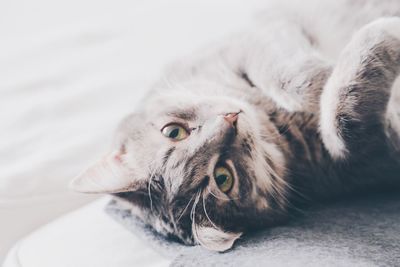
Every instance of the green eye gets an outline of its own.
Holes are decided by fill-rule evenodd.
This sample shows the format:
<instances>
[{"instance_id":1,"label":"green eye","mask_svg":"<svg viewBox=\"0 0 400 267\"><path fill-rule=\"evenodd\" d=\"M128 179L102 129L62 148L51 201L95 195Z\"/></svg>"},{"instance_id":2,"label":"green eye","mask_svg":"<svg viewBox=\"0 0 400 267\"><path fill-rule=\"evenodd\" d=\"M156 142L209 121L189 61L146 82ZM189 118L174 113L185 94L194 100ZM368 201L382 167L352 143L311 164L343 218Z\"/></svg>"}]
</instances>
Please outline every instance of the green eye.
<instances>
[{"instance_id":1,"label":"green eye","mask_svg":"<svg viewBox=\"0 0 400 267\"><path fill-rule=\"evenodd\" d=\"M233 185L233 176L230 170L227 168L223 166L217 166L214 171L214 174L215 180L219 188L222 192L226 193L230 191Z\"/></svg>"},{"instance_id":2,"label":"green eye","mask_svg":"<svg viewBox=\"0 0 400 267\"><path fill-rule=\"evenodd\" d=\"M167 137L176 141L179 141L184 139L188 137L189 135L188 131L182 126L178 124L170 124L166 126L161 130L161 131L163 135Z\"/></svg>"}]
</instances>

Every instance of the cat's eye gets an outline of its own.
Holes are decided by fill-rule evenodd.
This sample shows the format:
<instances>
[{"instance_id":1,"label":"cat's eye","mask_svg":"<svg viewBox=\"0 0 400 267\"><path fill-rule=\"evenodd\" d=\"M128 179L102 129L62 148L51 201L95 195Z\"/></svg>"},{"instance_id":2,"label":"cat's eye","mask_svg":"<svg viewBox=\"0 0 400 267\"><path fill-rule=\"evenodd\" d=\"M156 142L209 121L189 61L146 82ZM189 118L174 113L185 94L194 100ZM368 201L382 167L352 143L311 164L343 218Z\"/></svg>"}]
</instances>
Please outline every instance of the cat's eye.
<instances>
[{"instance_id":1,"label":"cat's eye","mask_svg":"<svg viewBox=\"0 0 400 267\"><path fill-rule=\"evenodd\" d=\"M163 127L161 131L163 135L175 141L179 141L184 139L188 137L189 136L189 132L186 129L186 128L179 124L169 124L164 127Z\"/></svg>"},{"instance_id":2,"label":"cat's eye","mask_svg":"<svg viewBox=\"0 0 400 267\"><path fill-rule=\"evenodd\" d=\"M225 193L228 193L231 189L233 185L233 176L229 168L228 168L223 165L217 165L217 166L214 171L214 177L217 184L220 190Z\"/></svg>"}]
</instances>

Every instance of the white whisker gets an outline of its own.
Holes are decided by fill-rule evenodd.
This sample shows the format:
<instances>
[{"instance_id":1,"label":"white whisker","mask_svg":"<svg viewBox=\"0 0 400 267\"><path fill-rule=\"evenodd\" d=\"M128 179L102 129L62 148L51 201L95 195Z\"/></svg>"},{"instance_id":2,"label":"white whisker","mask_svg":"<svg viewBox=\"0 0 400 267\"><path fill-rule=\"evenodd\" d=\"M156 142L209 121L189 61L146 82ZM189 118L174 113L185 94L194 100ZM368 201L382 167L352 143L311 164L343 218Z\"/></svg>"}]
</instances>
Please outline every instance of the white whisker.
<instances>
[{"instance_id":1,"label":"white whisker","mask_svg":"<svg viewBox=\"0 0 400 267\"><path fill-rule=\"evenodd\" d=\"M208 214L205 206L205 201L204 194L202 194L203 209L208 220L212 225L215 229L219 230L219 227L218 227L213 223Z\"/></svg>"},{"instance_id":2,"label":"white whisker","mask_svg":"<svg viewBox=\"0 0 400 267\"><path fill-rule=\"evenodd\" d=\"M193 223L195 218L195 210L199 201L200 197L200 188L198 192L196 195L196 197L192 207L190 216L192 221Z\"/></svg>"},{"instance_id":3,"label":"white whisker","mask_svg":"<svg viewBox=\"0 0 400 267\"><path fill-rule=\"evenodd\" d=\"M156 172L156 169L155 169L152 171L149 170L149 173L151 173L149 180L148 187L148 194L150 202L150 209L153 213L153 203L151 194L151 190L152 182Z\"/></svg>"},{"instance_id":4,"label":"white whisker","mask_svg":"<svg viewBox=\"0 0 400 267\"><path fill-rule=\"evenodd\" d=\"M194 195L192 195L192 196L183 210L178 218L176 222L179 222L181 218L189 206L190 204L193 199Z\"/></svg>"},{"instance_id":5,"label":"white whisker","mask_svg":"<svg viewBox=\"0 0 400 267\"><path fill-rule=\"evenodd\" d=\"M199 188L198 194L197 192L196 197L192 207L190 217L192 221L192 226L193 236L198 240L197 226L196 225L195 220L195 216L196 208L200 198L200 194L201 192Z\"/></svg>"},{"instance_id":6,"label":"white whisker","mask_svg":"<svg viewBox=\"0 0 400 267\"><path fill-rule=\"evenodd\" d=\"M153 203L151 193L151 185L153 176L151 176L149 180L148 187L148 194L150 202L150 209L153 213Z\"/></svg>"}]
</instances>

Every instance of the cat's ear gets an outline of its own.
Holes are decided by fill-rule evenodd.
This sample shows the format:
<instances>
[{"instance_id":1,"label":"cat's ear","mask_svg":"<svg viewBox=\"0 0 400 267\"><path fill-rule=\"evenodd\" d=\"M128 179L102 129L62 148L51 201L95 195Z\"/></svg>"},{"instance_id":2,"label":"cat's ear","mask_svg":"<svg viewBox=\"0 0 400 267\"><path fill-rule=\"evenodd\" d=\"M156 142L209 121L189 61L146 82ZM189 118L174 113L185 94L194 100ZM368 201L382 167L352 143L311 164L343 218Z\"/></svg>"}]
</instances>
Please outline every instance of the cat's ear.
<instances>
[{"instance_id":1,"label":"cat's ear","mask_svg":"<svg viewBox=\"0 0 400 267\"><path fill-rule=\"evenodd\" d=\"M102 158L102 159L95 163L71 181L70 188L79 192L90 193L114 193L128 191L133 182L132 178L132 174L122 161L122 152L118 151L116 152L112 152Z\"/></svg>"},{"instance_id":2,"label":"cat's ear","mask_svg":"<svg viewBox=\"0 0 400 267\"><path fill-rule=\"evenodd\" d=\"M231 248L236 240L243 234L241 233L227 232L211 227L194 226L193 233L194 237L201 245L207 249L214 251L222 252L227 250Z\"/></svg>"}]
</instances>

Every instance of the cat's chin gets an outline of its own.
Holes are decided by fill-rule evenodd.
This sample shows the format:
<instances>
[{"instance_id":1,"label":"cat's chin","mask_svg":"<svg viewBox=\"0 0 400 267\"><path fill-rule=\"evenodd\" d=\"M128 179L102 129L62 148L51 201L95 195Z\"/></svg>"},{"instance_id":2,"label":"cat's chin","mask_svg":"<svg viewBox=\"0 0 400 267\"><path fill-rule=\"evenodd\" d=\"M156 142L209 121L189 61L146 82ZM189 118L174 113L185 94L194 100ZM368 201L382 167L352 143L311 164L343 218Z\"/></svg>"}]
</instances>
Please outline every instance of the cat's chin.
<instances>
[{"instance_id":1,"label":"cat's chin","mask_svg":"<svg viewBox=\"0 0 400 267\"><path fill-rule=\"evenodd\" d=\"M221 252L231 249L234 243L243 233L238 233L228 232L218 229L214 227L208 227L194 226L193 233L196 240L200 245L209 250Z\"/></svg>"},{"instance_id":2,"label":"cat's chin","mask_svg":"<svg viewBox=\"0 0 400 267\"><path fill-rule=\"evenodd\" d=\"M192 224L191 234L182 230L177 232L172 227L166 227L166 223L153 216L146 216L143 210L138 207L134 204L123 198L119 194L114 194L115 199L120 207L127 210L135 217L150 227L156 232L169 240L189 246L201 245L203 247L209 250L221 252L231 249L235 242L242 234L241 232L237 233L227 231L217 228L209 226L203 226Z\"/></svg>"}]
</instances>

